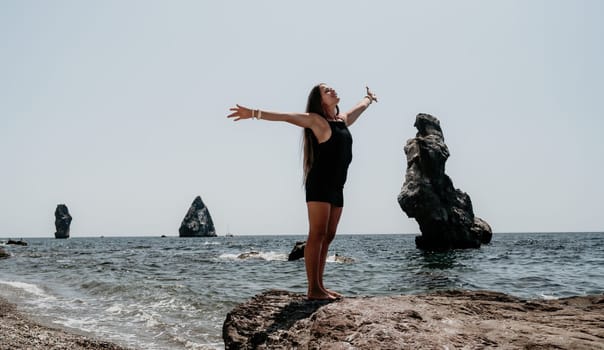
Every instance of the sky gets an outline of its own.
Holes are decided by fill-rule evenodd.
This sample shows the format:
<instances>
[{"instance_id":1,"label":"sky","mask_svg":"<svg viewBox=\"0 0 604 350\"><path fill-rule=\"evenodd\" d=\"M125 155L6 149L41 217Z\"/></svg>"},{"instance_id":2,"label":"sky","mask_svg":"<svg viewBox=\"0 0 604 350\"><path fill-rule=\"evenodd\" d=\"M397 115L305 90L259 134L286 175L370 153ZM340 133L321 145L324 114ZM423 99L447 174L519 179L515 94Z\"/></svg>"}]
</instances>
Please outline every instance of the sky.
<instances>
[{"instance_id":1,"label":"sky","mask_svg":"<svg viewBox=\"0 0 604 350\"><path fill-rule=\"evenodd\" d=\"M310 88L323 81L338 90L341 110L347 110L363 98L367 84L379 97L350 129L354 139L352 160L344 193L345 203L339 234L419 233L417 223L403 213L397 202L407 166L403 146L417 132L413 125L417 113L430 113L439 119L451 155L445 167L455 187L469 194L476 215L487 221L495 232L603 231L604 127L604 2L598 0L390 1L149 1L145 0L63 1L1 0L0 9L0 237L53 237L56 204L66 203L72 216L71 237L100 236L175 235L193 199L199 194L211 212L218 234L307 234L308 226L302 179L301 129L287 123L250 120L235 122L225 117L234 104L274 111L303 113Z\"/></svg>"}]
</instances>

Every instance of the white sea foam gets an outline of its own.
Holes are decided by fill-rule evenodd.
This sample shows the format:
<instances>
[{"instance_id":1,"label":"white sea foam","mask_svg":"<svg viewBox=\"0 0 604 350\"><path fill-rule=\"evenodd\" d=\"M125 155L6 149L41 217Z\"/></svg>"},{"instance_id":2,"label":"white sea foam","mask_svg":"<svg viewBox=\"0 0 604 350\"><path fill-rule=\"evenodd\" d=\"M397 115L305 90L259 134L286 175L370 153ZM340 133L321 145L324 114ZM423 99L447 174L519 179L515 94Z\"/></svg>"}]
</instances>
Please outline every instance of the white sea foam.
<instances>
[{"instance_id":1,"label":"white sea foam","mask_svg":"<svg viewBox=\"0 0 604 350\"><path fill-rule=\"evenodd\" d=\"M546 295L545 293L541 293L540 296L542 299L547 300L555 300L559 299L558 297L550 295Z\"/></svg>"},{"instance_id":2,"label":"white sea foam","mask_svg":"<svg viewBox=\"0 0 604 350\"><path fill-rule=\"evenodd\" d=\"M274 252L271 251L266 253L262 252L260 253L260 257L265 260L270 261L287 261L287 254Z\"/></svg>"},{"instance_id":3,"label":"white sea foam","mask_svg":"<svg viewBox=\"0 0 604 350\"><path fill-rule=\"evenodd\" d=\"M49 298L53 298L52 296L44 292L41 288L36 285L28 283L15 281L6 281L0 280L0 284L4 284L12 287L26 292L26 293L34 295L38 297L47 299Z\"/></svg>"},{"instance_id":4,"label":"white sea foam","mask_svg":"<svg viewBox=\"0 0 604 350\"><path fill-rule=\"evenodd\" d=\"M122 313L124 309L123 305L121 304L115 304L104 310L107 312L111 314L115 314L118 315Z\"/></svg>"},{"instance_id":5,"label":"white sea foam","mask_svg":"<svg viewBox=\"0 0 604 350\"><path fill-rule=\"evenodd\" d=\"M92 333L96 330L98 330L98 325L94 319L90 318L85 318L81 319L73 318L57 317L54 321L55 324L59 324L69 328L77 329L86 332Z\"/></svg>"},{"instance_id":6,"label":"white sea foam","mask_svg":"<svg viewBox=\"0 0 604 350\"><path fill-rule=\"evenodd\" d=\"M220 259L234 260L238 259L239 254L234 254L224 253L219 256Z\"/></svg>"},{"instance_id":7,"label":"white sea foam","mask_svg":"<svg viewBox=\"0 0 604 350\"><path fill-rule=\"evenodd\" d=\"M249 251L236 254L230 253L224 253L219 256L220 259L233 260L254 260L277 261L287 261L288 255L283 253L275 252L274 251L264 252ZM353 259L345 257L333 255L327 257L326 261L330 263L341 263L352 262Z\"/></svg>"}]
</instances>

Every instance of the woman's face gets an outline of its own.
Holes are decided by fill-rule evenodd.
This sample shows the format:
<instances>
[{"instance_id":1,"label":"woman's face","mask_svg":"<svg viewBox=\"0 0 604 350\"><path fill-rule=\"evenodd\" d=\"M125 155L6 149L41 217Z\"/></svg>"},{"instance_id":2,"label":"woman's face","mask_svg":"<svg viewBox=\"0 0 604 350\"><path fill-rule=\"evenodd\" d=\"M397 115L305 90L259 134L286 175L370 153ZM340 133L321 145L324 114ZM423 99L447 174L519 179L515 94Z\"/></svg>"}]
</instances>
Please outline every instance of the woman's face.
<instances>
[{"instance_id":1,"label":"woman's face","mask_svg":"<svg viewBox=\"0 0 604 350\"><path fill-rule=\"evenodd\" d=\"M322 102L326 105L330 107L334 107L338 104L340 100L336 91L332 88L325 84L321 84L320 86Z\"/></svg>"}]
</instances>

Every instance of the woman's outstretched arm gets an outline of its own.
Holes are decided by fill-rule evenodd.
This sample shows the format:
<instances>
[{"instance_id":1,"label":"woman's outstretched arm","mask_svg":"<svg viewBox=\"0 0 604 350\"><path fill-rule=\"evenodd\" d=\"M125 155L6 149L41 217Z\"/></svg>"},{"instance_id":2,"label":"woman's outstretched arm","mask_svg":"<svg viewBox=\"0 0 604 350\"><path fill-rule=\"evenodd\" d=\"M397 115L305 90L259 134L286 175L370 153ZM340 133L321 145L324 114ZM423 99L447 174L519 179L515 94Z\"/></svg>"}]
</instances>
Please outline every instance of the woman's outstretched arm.
<instances>
[{"instance_id":1,"label":"woman's outstretched arm","mask_svg":"<svg viewBox=\"0 0 604 350\"><path fill-rule=\"evenodd\" d=\"M356 105L352 109L345 113L344 118L343 118L348 126L352 125L369 106L373 101L377 102L377 96L366 86L367 93L365 97Z\"/></svg>"},{"instance_id":2,"label":"woman's outstretched arm","mask_svg":"<svg viewBox=\"0 0 604 350\"><path fill-rule=\"evenodd\" d=\"M329 138L331 134L331 130L324 118L314 113L287 113L268 111L256 109L251 109L238 104L236 104L236 107L229 108L232 113L227 116L229 118L234 118L234 121L238 121L244 119L259 119L271 121L282 121L304 128L310 128L320 142Z\"/></svg>"}]
</instances>

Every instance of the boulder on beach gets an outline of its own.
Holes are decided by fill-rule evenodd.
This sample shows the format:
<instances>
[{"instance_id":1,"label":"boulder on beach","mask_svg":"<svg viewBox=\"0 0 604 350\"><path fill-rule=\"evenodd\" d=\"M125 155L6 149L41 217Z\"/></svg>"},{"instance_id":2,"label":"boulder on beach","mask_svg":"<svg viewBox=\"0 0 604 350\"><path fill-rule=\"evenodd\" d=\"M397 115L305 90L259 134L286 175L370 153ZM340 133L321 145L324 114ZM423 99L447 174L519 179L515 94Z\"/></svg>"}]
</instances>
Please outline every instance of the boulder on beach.
<instances>
[{"instance_id":1,"label":"boulder on beach","mask_svg":"<svg viewBox=\"0 0 604 350\"><path fill-rule=\"evenodd\" d=\"M215 237L217 236L212 218L208 209L199 195L194 200L183 220L179 229L179 237Z\"/></svg>"},{"instance_id":2,"label":"boulder on beach","mask_svg":"<svg viewBox=\"0 0 604 350\"><path fill-rule=\"evenodd\" d=\"M297 241L288 256L288 261L293 261L298 260L302 258L304 258L304 251L306 243L306 241Z\"/></svg>"},{"instance_id":3,"label":"boulder on beach","mask_svg":"<svg viewBox=\"0 0 604 350\"><path fill-rule=\"evenodd\" d=\"M65 239L70 237L70 225L72 221L72 217L69 213L67 206L64 204L58 204L55 211L55 228L56 226L55 238L60 239Z\"/></svg>"},{"instance_id":4,"label":"boulder on beach","mask_svg":"<svg viewBox=\"0 0 604 350\"><path fill-rule=\"evenodd\" d=\"M449 151L444 139L439 120L434 116L427 114L418 114L414 125L418 130L416 137L408 140L404 148L407 160L405 180L398 198L398 203L407 216L416 220L422 235L416 237L416 246L421 249L430 250L444 250L460 248L478 248L482 244L489 243L492 237L492 230L488 223L474 215L471 199L467 193L454 188L452 180L445 173L445 163L449 156Z\"/></svg>"},{"instance_id":5,"label":"boulder on beach","mask_svg":"<svg viewBox=\"0 0 604 350\"><path fill-rule=\"evenodd\" d=\"M419 295L344 298L334 302L308 301L304 295L284 291L272 290L260 294L237 306L227 314L223 327L223 338L226 349L446 349L476 349L491 348L522 349L603 349L604 330L601 325L604 312L604 295L583 296L551 300L525 300L497 292L485 291L450 291Z\"/></svg>"}]
</instances>

